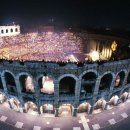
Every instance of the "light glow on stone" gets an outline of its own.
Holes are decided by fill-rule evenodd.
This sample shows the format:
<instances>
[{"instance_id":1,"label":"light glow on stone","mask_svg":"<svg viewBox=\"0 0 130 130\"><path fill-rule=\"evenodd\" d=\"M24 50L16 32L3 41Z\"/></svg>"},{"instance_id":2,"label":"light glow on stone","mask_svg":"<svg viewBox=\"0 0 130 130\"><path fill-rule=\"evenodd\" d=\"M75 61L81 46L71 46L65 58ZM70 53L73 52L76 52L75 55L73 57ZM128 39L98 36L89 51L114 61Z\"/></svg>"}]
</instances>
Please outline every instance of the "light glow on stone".
<instances>
[{"instance_id":1,"label":"light glow on stone","mask_svg":"<svg viewBox=\"0 0 130 130\"><path fill-rule=\"evenodd\" d=\"M90 54L91 59L92 57L92 61L96 61L99 60L99 52L97 51L92 51Z\"/></svg>"}]
</instances>

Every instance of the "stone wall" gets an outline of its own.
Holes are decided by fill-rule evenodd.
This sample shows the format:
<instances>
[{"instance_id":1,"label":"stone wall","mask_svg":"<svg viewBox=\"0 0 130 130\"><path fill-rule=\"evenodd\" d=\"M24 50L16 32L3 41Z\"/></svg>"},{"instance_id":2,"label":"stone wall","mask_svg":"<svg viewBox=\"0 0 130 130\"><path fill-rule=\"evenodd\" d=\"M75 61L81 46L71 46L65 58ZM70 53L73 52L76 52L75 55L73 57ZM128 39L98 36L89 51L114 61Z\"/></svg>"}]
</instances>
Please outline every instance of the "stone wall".
<instances>
[{"instance_id":1,"label":"stone wall","mask_svg":"<svg viewBox=\"0 0 130 130\"><path fill-rule=\"evenodd\" d=\"M12 94L15 95L22 103L24 107L25 99L27 101L31 100L32 101L39 106L43 104L49 103L53 104L55 108L57 108L61 105L66 103L70 104L75 108L77 108L81 103L86 102L90 103L93 107L93 109L95 104L98 100L103 98L104 100L109 101L112 96L113 95L117 93L118 93L118 96L121 96L125 89L130 88L130 84L127 81L128 74L130 73L130 59L126 60L114 61L112 61L100 64L99 63L87 64L85 63L80 66L78 64L72 63L67 63L61 66L60 64L56 63L36 62L24 62L24 63L17 61L1 61L0 64L0 68L1 78L4 90L0 90L5 93L10 98L10 94L7 89L5 75L6 72L11 74L14 78L14 79L16 86L16 94ZM46 73L49 77L50 75L54 82L54 96L40 94L40 92L38 84L38 79ZM65 77L71 77L76 81L75 90L75 95L67 95L59 96L59 84L60 80ZM80 92L82 84L82 77L89 72L95 73L96 77L95 84L93 92L91 94L83 95ZM19 78L22 75L30 75L33 79L34 84L35 88L35 93L30 94L28 93L22 93ZM108 91L104 90L103 90L99 92L100 83L103 76L111 73L112 77L112 81L111 83ZM114 89L114 85L117 74L121 72L125 73L124 74L123 82L120 87Z\"/></svg>"}]
</instances>

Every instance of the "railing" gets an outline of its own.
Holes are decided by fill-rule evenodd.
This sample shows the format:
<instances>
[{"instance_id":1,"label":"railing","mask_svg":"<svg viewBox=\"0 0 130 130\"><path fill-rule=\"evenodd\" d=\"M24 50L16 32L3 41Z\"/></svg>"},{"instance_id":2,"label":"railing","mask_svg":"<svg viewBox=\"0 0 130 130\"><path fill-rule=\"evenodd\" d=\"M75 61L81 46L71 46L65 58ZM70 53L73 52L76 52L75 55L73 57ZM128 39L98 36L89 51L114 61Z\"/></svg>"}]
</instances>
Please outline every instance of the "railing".
<instances>
[{"instance_id":1,"label":"railing","mask_svg":"<svg viewBox=\"0 0 130 130\"><path fill-rule=\"evenodd\" d=\"M18 96L18 94L13 92L8 92L9 95Z\"/></svg>"},{"instance_id":2,"label":"railing","mask_svg":"<svg viewBox=\"0 0 130 130\"><path fill-rule=\"evenodd\" d=\"M123 89L123 86L118 86L120 87L115 88L117 87L114 87L113 92L115 92L119 91Z\"/></svg>"},{"instance_id":3,"label":"railing","mask_svg":"<svg viewBox=\"0 0 130 130\"><path fill-rule=\"evenodd\" d=\"M22 93L22 96L30 98L34 98L34 94L29 93L31 94L27 93Z\"/></svg>"},{"instance_id":4,"label":"railing","mask_svg":"<svg viewBox=\"0 0 130 130\"><path fill-rule=\"evenodd\" d=\"M106 90L99 90L99 93L97 94L104 96L109 94L109 89L104 89Z\"/></svg>"},{"instance_id":5,"label":"railing","mask_svg":"<svg viewBox=\"0 0 130 130\"><path fill-rule=\"evenodd\" d=\"M42 94L41 93L39 99L42 100L46 101L50 100L54 100L54 95Z\"/></svg>"},{"instance_id":6,"label":"railing","mask_svg":"<svg viewBox=\"0 0 130 130\"><path fill-rule=\"evenodd\" d=\"M84 83L82 84L94 84L95 82L95 80L87 80L82 82Z\"/></svg>"},{"instance_id":7,"label":"railing","mask_svg":"<svg viewBox=\"0 0 130 130\"><path fill-rule=\"evenodd\" d=\"M72 94L68 95L70 94L63 94L59 95L59 101L70 101L75 100L75 95L70 95Z\"/></svg>"},{"instance_id":8,"label":"railing","mask_svg":"<svg viewBox=\"0 0 130 130\"><path fill-rule=\"evenodd\" d=\"M80 100L84 100L92 98L93 93L92 95L92 93L87 93L85 94L81 94L80 96Z\"/></svg>"}]
</instances>

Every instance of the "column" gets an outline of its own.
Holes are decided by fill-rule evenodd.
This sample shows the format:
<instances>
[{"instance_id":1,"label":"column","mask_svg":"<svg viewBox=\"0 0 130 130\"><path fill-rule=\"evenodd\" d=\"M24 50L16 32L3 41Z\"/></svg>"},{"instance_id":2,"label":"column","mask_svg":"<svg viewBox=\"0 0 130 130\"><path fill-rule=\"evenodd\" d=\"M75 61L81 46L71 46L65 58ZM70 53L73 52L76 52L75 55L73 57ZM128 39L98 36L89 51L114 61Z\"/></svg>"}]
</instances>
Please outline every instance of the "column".
<instances>
[{"instance_id":1,"label":"column","mask_svg":"<svg viewBox=\"0 0 130 130\"><path fill-rule=\"evenodd\" d=\"M92 101L91 102L91 106L89 114L92 114L95 107L96 97L93 97Z\"/></svg>"},{"instance_id":2,"label":"column","mask_svg":"<svg viewBox=\"0 0 130 130\"><path fill-rule=\"evenodd\" d=\"M18 78L16 76L15 81L18 95L18 98L21 104L20 109L19 111L22 112L24 111L24 103L22 95L20 83Z\"/></svg>"},{"instance_id":3,"label":"column","mask_svg":"<svg viewBox=\"0 0 130 130\"><path fill-rule=\"evenodd\" d=\"M9 100L10 98L9 93L8 95L8 90L7 89L5 76L1 76L2 84L3 84L4 92L8 100L9 107L12 109L12 106Z\"/></svg>"},{"instance_id":4,"label":"column","mask_svg":"<svg viewBox=\"0 0 130 130\"><path fill-rule=\"evenodd\" d=\"M128 73L127 73L124 78L124 80L122 84L123 87L127 82Z\"/></svg>"},{"instance_id":5,"label":"column","mask_svg":"<svg viewBox=\"0 0 130 130\"><path fill-rule=\"evenodd\" d=\"M79 104L80 96L81 84L81 79L79 79L76 81L75 94L75 105L78 105Z\"/></svg>"},{"instance_id":6,"label":"column","mask_svg":"<svg viewBox=\"0 0 130 130\"><path fill-rule=\"evenodd\" d=\"M92 114L94 109L94 106L91 106L91 110L90 108L89 114Z\"/></svg>"},{"instance_id":7,"label":"column","mask_svg":"<svg viewBox=\"0 0 130 130\"><path fill-rule=\"evenodd\" d=\"M8 102L10 109L13 109L12 104L11 104L9 99L10 99L9 95L7 98L8 98Z\"/></svg>"},{"instance_id":8,"label":"column","mask_svg":"<svg viewBox=\"0 0 130 130\"><path fill-rule=\"evenodd\" d=\"M55 104L58 104L59 100L59 81L58 80L54 80L54 100Z\"/></svg>"},{"instance_id":9,"label":"column","mask_svg":"<svg viewBox=\"0 0 130 130\"><path fill-rule=\"evenodd\" d=\"M40 103L41 105L40 100L40 87L38 85L38 80L37 82L36 77L32 77L33 79L34 91L35 89L34 95L34 99L38 109L38 114L41 114L40 107Z\"/></svg>"},{"instance_id":10,"label":"column","mask_svg":"<svg viewBox=\"0 0 130 130\"><path fill-rule=\"evenodd\" d=\"M129 97L129 91L128 94L126 98L126 101Z\"/></svg>"},{"instance_id":11,"label":"column","mask_svg":"<svg viewBox=\"0 0 130 130\"><path fill-rule=\"evenodd\" d=\"M38 86L38 82L35 77L31 77L33 78L33 82L35 93L34 91L36 99L38 96L39 98L40 92L40 87Z\"/></svg>"},{"instance_id":12,"label":"column","mask_svg":"<svg viewBox=\"0 0 130 130\"><path fill-rule=\"evenodd\" d=\"M39 100L36 99L36 103L38 110L38 114L41 114L40 107L41 105L39 104L41 104Z\"/></svg>"},{"instance_id":13,"label":"column","mask_svg":"<svg viewBox=\"0 0 130 130\"><path fill-rule=\"evenodd\" d=\"M7 86L6 85L5 76L1 76L1 78L4 90L5 94L8 94Z\"/></svg>"},{"instance_id":14,"label":"column","mask_svg":"<svg viewBox=\"0 0 130 130\"><path fill-rule=\"evenodd\" d=\"M74 108L73 112L73 116L76 117L77 115L77 108Z\"/></svg>"},{"instance_id":15,"label":"column","mask_svg":"<svg viewBox=\"0 0 130 130\"><path fill-rule=\"evenodd\" d=\"M94 95L98 95L98 94L100 83L101 78L99 76L96 80L94 91L93 95L96 96Z\"/></svg>"},{"instance_id":16,"label":"column","mask_svg":"<svg viewBox=\"0 0 130 130\"><path fill-rule=\"evenodd\" d=\"M105 106L103 110L107 110L107 106L109 105L108 101L105 105Z\"/></svg>"},{"instance_id":17,"label":"column","mask_svg":"<svg viewBox=\"0 0 130 130\"><path fill-rule=\"evenodd\" d=\"M18 95L21 94L21 88L20 83L18 78L16 76L15 80L17 91Z\"/></svg>"},{"instance_id":18,"label":"column","mask_svg":"<svg viewBox=\"0 0 130 130\"><path fill-rule=\"evenodd\" d=\"M55 117L58 117L59 115L59 108L56 107L55 110Z\"/></svg>"},{"instance_id":19,"label":"column","mask_svg":"<svg viewBox=\"0 0 130 130\"><path fill-rule=\"evenodd\" d=\"M116 107L119 103L120 99L118 99L116 104L115 105Z\"/></svg>"},{"instance_id":20,"label":"column","mask_svg":"<svg viewBox=\"0 0 130 130\"><path fill-rule=\"evenodd\" d=\"M110 99L114 89L116 77L114 78L113 78L110 88L108 99Z\"/></svg>"}]
</instances>

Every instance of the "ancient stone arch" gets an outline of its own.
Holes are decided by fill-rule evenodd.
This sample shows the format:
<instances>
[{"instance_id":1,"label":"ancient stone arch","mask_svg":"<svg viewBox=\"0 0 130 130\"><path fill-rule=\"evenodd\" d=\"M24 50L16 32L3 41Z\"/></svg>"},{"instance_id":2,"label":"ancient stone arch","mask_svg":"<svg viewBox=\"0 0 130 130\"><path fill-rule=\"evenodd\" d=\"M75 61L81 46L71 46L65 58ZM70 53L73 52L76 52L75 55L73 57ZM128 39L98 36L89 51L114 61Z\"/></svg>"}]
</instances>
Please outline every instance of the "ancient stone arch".
<instances>
[{"instance_id":1,"label":"ancient stone arch","mask_svg":"<svg viewBox=\"0 0 130 130\"><path fill-rule=\"evenodd\" d=\"M115 87L119 87L123 85L126 79L127 73L128 72L124 69L122 70L121 70L116 74Z\"/></svg>"},{"instance_id":2,"label":"ancient stone arch","mask_svg":"<svg viewBox=\"0 0 130 130\"><path fill-rule=\"evenodd\" d=\"M37 115L38 113L38 109L37 105L33 102L31 101L29 101L25 103L24 106L25 112L33 115Z\"/></svg>"},{"instance_id":3,"label":"ancient stone arch","mask_svg":"<svg viewBox=\"0 0 130 130\"><path fill-rule=\"evenodd\" d=\"M84 102L80 104L79 105L77 109L78 114L79 113L86 112L89 114L91 107L90 103L88 102Z\"/></svg>"},{"instance_id":4,"label":"ancient stone arch","mask_svg":"<svg viewBox=\"0 0 130 130\"><path fill-rule=\"evenodd\" d=\"M89 71L85 71L83 74L85 75L82 75L81 84L81 88L80 92L81 90L81 95L85 95L84 96L87 94L93 94L93 93L95 86L97 76L97 72L95 70L91 70Z\"/></svg>"},{"instance_id":5,"label":"ancient stone arch","mask_svg":"<svg viewBox=\"0 0 130 130\"><path fill-rule=\"evenodd\" d=\"M20 111L21 104L18 98L14 96L10 96L8 100L9 100L12 110L13 109L16 111Z\"/></svg>"},{"instance_id":6,"label":"ancient stone arch","mask_svg":"<svg viewBox=\"0 0 130 130\"><path fill-rule=\"evenodd\" d=\"M38 81L38 86L40 90L41 93L48 94L53 94L54 92L54 81L52 77L51 79L52 75L51 77L47 75L42 75L41 76L40 75L38 79L37 83Z\"/></svg>"},{"instance_id":7,"label":"ancient stone arch","mask_svg":"<svg viewBox=\"0 0 130 130\"><path fill-rule=\"evenodd\" d=\"M81 78L87 73L91 72L95 73L96 76L98 76L98 75L97 71L93 69L91 69L84 71L81 75L80 73L79 79L83 79Z\"/></svg>"},{"instance_id":8,"label":"ancient stone arch","mask_svg":"<svg viewBox=\"0 0 130 130\"><path fill-rule=\"evenodd\" d=\"M50 114L54 114L54 105L51 103L44 103L44 104L40 106L40 110L41 114L47 113Z\"/></svg>"},{"instance_id":9,"label":"ancient stone arch","mask_svg":"<svg viewBox=\"0 0 130 130\"><path fill-rule=\"evenodd\" d=\"M31 93L29 92L33 93L35 91L35 87L33 82L33 78L31 74L30 76L30 74L25 72L22 72L17 75L17 79L19 82L21 90L21 92L28 92ZM29 81L27 81L28 78ZM21 79L20 80L20 78L21 78ZM21 82L21 80L22 80L22 81Z\"/></svg>"},{"instance_id":10,"label":"ancient stone arch","mask_svg":"<svg viewBox=\"0 0 130 130\"><path fill-rule=\"evenodd\" d=\"M75 75L71 74L63 74L65 75L61 75L58 79L59 82L62 78L67 77L71 77L75 79L77 82L78 79Z\"/></svg>"},{"instance_id":11,"label":"ancient stone arch","mask_svg":"<svg viewBox=\"0 0 130 130\"><path fill-rule=\"evenodd\" d=\"M3 81L2 80L3 84L3 87L6 88L9 94L11 94L15 93L13 94L17 93L17 89L15 76L11 71L5 70L4 70L1 75L1 77Z\"/></svg>"},{"instance_id":12,"label":"ancient stone arch","mask_svg":"<svg viewBox=\"0 0 130 130\"><path fill-rule=\"evenodd\" d=\"M74 109L73 105L68 103L69 104L64 104L60 105L59 110L59 116L72 116L74 111Z\"/></svg>"},{"instance_id":13,"label":"ancient stone arch","mask_svg":"<svg viewBox=\"0 0 130 130\"><path fill-rule=\"evenodd\" d=\"M100 83L98 93L100 93L100 91L105 90L108 92L109 92L111 87L112 87L112 82L114 78L115 80L115 74L113 72L109 71L107 72L106 72L102 75L100 77Z\"/></svg>"},{"instance_id":14,"label":"ancient stone arch","mask_svg":"<svg viewBox=\"0 0 130 130\"><path fill-rule=\"evenodd\" d=\"M3 72L2 70L1 76L4 77L4 74L7 72L11 74L14 78L15 80L15 76L14 73L8 70L4 70Z\"/></svg>"},{"instance_id":15,"label":"ancient stone arch","mask_svg":"<svg viewBox=\"0 0 130 130\"><path fill-rule=\"evenodd\" d=\"M73 94L77 93L76 92L77 82L77 77L71 74L66 74L64 75L63 75L58 78L59 84L59 89L61 89L60 84L61 86L62 81L63 82L69 87L65 87L65 85L62 85L65 91L68 91L69 91L71 86L72 89L70 90L73 90ZM64 81L67 79L70 81L68 82ZM73 89L72 87L73 85ZM67 90L67 89L68 89L69 90ZM60 94L60 91L59 92Z\"/></svg>"}]
</instances>

